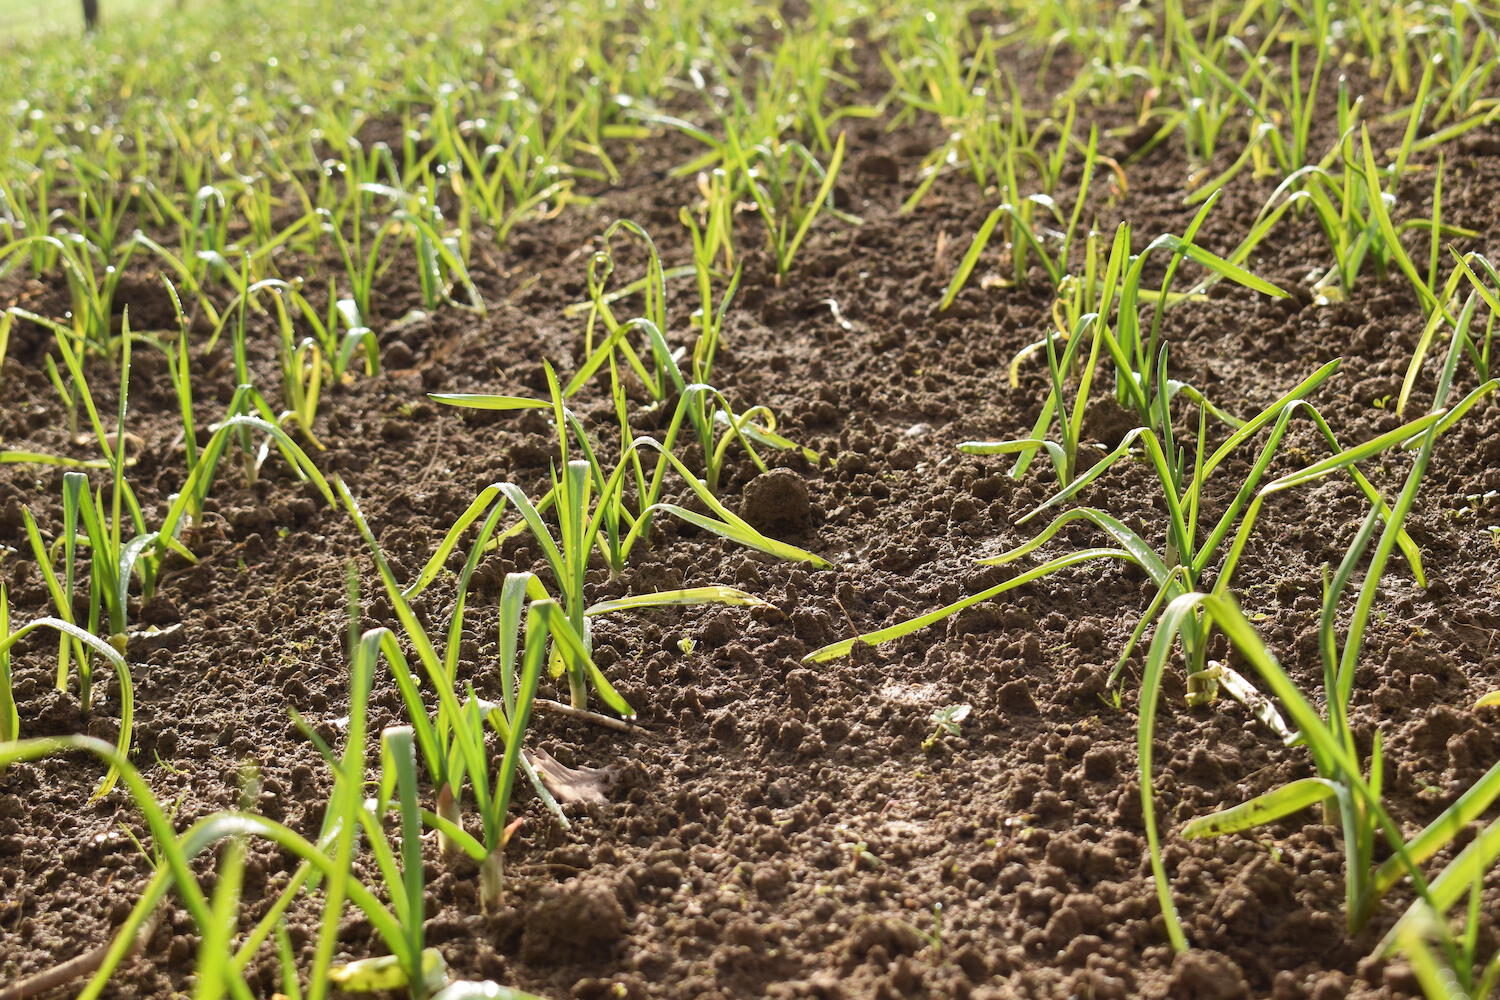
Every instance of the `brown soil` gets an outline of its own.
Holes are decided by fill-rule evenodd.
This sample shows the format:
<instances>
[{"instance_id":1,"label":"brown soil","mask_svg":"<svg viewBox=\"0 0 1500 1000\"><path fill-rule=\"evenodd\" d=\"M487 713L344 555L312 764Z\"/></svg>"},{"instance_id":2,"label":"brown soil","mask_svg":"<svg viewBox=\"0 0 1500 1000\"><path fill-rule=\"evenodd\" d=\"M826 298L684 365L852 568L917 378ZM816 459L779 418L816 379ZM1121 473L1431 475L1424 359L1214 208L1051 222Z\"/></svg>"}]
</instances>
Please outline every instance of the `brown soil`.
<instances>
[{"instance_id":1,"label":"brown soil","mask_svg":"<svg viewBox=\"0 0 1500 1000\"><path fill-rule=\"evenodd\" d=\"M1014 482L1001 461L960 456L960 440L1023 435L1044 398L1039 366L1012 390L1004 374L1013 354L1043 333L1052 296L1043 283L966 290L946 314L933 308L964 244L992 205L963 178L946 179L913 215L897 212L933 136L866 127L854 133L843 197L864 225L821 224L782 286L753 258L727 332L717 380L738 402L770 405L788 435L828 456L757 477L737 458L724 491L764 528L835 561L826 572L780 563L669 523L606 594L725 582L765 597L764 610L665 610L612 618L599 630L599 662L640 712L644 738L542 716L534 742L566 765L616 766L610 797L562 831L533 800L508 860L508 907L480 917L471 873L431 864L429 937L456 971L559 997L1320 997L1409 995L1416 986L1403 966L1365 959L1394 912L1352 940L1343 929L1340 837L1311 814L1249 836L1190 844L1167 834L1167 861L1194 950L1174 958L1152 893L1138 805L1132 684L1116 707L1103 680L1152 592L1136 571L1094 563L1016 591L930 631L820 668L799 662L815 646L932 608L1004 577L972 563L1030 536L1011 522L1050 492L1039 471ZM353 527L273 463L254 489L227 474L214 496L213 528L193 540L202 562L174 570L139 620L183 625L174 646L136 652L138 761L180 825L239 801L247 768L259 773L258 809L307 833L316 828L329 783L324 765L288 718L292 708L328 731L345 710L343 572L351 556L375 583ZM320 418L321 466L346 478L400 572L411 575L476 491L497 479L540 485L552 454L544 421L456 412L424 400L430 389L540 392L540 357L569 370L580 359L581 319L562 310L583 295L586 256L609 220L632 217L652 231L672 265L687 252L674 218L685 185L664 175L686 147L663 138L591 207L524 228L476 268L489 316L442 312L386 339L387 374L330 389ZM1472 500L1500 488L1500 406L1487 402L1443 441L1410 526L1434 580L1420 591L1401 568L1390 573L1354 696L1361 733L1385 732L1390 802L1403 823L1424 823L1500 755L1500 715L1467 711L1477 694L1500 687L1495 500ZM1367 276L1350 304L1268 300L1231 288L1170 314L1173 369L1233 412L1264 406L1332 356L1346 361L1315 401L1347 442L1395 426L1388 408L1420 329L1420 310L1402 278ZM133 904L150 867L123 832L141 829L122 792L87 803L98 769L71 758L13 768L0 777L0 983L28 975L103 942ZM1287 666L1314 688L1319 566L1340 556L1365 508L1347 481L1330 480L1270 505L1237 588ZM1160 723L1157 785L1167 826L1306 774L1305 752L1285 749L1232 702L1189 711L1174 678ZM48 609L30 563L18 503L56 529L59 472L6 466L0 481L1 565L19 622ZM19 333L4 375L0 428L7 445L79 454L39 363L39 346ZM132 396L133 430L146 441L133 481L149 507L180 486L181 455L161 363L142 353ZM1100 206L1100 225L1129 217L1141 243L1192 218L1178 201L1188 169L1172 144L1129 166L1129 194ZM48 683L48 640L20 656L17 692L26 733L110 732L116 694L107 686L92 720ZM1497 245L1500 159L1491 141L1449 155L1444 211ZM168 918L112 987L114 997L165 996L183 988L197 949L185 912ZM491 561L471 614L463 668L482 687L496 662L487 612L504 572L533 565L537 550L513 543ZM1293 287L1329 254L1312 220L1287 221L1255 258L1256 272ZM1142 527L1160 523L1147 470L1135 463L1110 472L1085 497ZM1237 240L1271 185L1245 180L1225 197L1201 241L1222 252ZM246 900L267 900L285 878L286 858L260 847L251 859ZM936 708L971 703L960 733L922 750ZM201 421L231 389L216 356L201 363ZM381 681L373 697L371 731L402 717L394 685ZM381 308L387 322L415 305L415 282L393 278ZM59 290L35 282L9 287L2 305L50 303ZM161 309L148 274L124 293L134 318ZM343 945L349 957L379 951L366 924L351 921ZM1089 431L1109 445L1125 430L1101 403ZM1483 941L1495 944L1500 893L1486 894ZM1387 491L1403 472L1396 459L1369 473ZM605 416L608 394L596 385L580 405ZM421 611L440 621L446 596L435 586ZM739 246L759 245L755 220L744 219ZM1311 433L1297 431L1296 448L1322 453ZM1052 546L1097 542L1080 529ZM277 987L267 960L258 991ZM673 311L685 330L686 290ZM309 924L293 935L310 954Z\"/></svg>"}]
</instances>

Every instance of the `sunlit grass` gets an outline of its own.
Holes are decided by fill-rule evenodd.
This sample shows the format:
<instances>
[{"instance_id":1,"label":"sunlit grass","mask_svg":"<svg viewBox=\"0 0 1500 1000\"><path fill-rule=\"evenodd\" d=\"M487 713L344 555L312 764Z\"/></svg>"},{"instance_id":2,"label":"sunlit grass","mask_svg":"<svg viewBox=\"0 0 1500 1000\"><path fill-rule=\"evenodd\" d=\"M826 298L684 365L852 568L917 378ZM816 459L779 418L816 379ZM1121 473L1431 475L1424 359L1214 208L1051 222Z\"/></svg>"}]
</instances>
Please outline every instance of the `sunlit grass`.
<instances>
[{"instance_id":1,"label":"sunlit grass","mask_svg":"<svg viewBox=\"0 0 1500 1000\"><path fill-rule=\"evenodd\" d=\"M32 43L54 36L82 32L84 25L81 2L77 0L0 0L0 49L9 42ZM202 4L208 0L101 0L101 21L106 28L115 19L137 19L179 9L187 3Z\"/></svg>"}]
</instances>

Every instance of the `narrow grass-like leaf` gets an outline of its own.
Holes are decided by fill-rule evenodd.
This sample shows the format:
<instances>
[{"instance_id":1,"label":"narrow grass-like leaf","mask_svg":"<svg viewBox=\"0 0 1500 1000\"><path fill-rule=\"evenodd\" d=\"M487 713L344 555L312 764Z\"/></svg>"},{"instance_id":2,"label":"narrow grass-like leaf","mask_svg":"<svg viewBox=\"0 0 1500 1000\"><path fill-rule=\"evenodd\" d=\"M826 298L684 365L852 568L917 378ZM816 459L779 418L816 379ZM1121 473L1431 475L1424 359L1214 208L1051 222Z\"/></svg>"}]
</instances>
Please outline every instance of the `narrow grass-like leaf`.
<instances>
[{"instance_id":1,"label":"narrow grass-like leaf","mask_svg":"<svg viewBox=\"0 0 1500 1000\"><path fill-rule=\"evenodd\" d=\"M0 743L13 741L20 738L20 724L18 711L14 698L10 647L0 648ZM10 611L8 594L4 584L0 582L0 642L10 637Z\"/></svg>"},{"instance_id":2,"label":"narrow grass-like leaf","mask_svg":"<svg viewBox=\"0 0 1500 1000\"><path fill-rule=\"evenodd\" d=\"M716 604L763 607L768 605L764 600L737 589L725 586L707 586L702 587L637 595L597 603L588 607L584 613L589 616L598 616L618 611L650 607Z\"/></svg>"},{"instance_id":3,"label":"narrow grass-like leaf","mask_svg":"<svg viewBox=\"0 0 1500 1000\"><path fill-rule=\"evenodd\" d=\"M1407 843L1406 853L1413 862L1420 864L1454 841L1468 824L1480 818L1500 794L1500 763L1496 763L1445 810ZM1400 857L1391 857L1381 864L1373 879L1374 892L1378 896L1383 895L1396 885L1407 873Z\"/></svg>"},{"instance_id":4,"label":"narrow grass-like leaf","mask_svg":"<svg viewBox=\"0 0 1500 1000\"><path fill-rule=\"evenodd\" d=\"M129 667L123 656L116 648L70 622L58 618L44 617L30 622L0 639L0 656L9 656L12 648L30 633L40 628L52 629L85 646L109 662L116 672L121 706L119 733L113 755L107 758L112 763L128 759L133 735L133 686ZM92 798L96 799L114 788L123 773L117 766L112 766L95 790Z\"/></svg>"},{"instance_id":5,"label":"narrow grass-like leaf","mask_svg":"<svg viewBox=\"0 0 1500 1000\"><path fill-rule=\"evenodd\" d=\"M427 395L435 401L455 406L479 409L505 411L525 409L548 409L552 406L551 401L525 397L489 394L430 393Z\"/></svg>"},{"instance_id":6,"label":"narrow grass-like leaf","mask_svg":"<svg viewBox=\"0 0 1500 1000\"><path fill-rule=\"evenodd\" d=\"M1134 563L1134 558L1130 553L1120 549L1097 548L1077 551L1056 558L990 588L918 617L897 624L823 646L803 657L803 662L822 663L847 655L860 643L876 645L904 637L945 619L965 609L993 598L1007 591L1072 566L1099 559L1110 558Z\"/></svg>"},{"instance_id":7,"label":"narrow grass-like leaf","mask_svg":"<svg viewBox=\"0 0 1500 1000\"><path fill-rule=\"evenodd\" d=\"M1188 839L1199 839L1239 832L1273 822L1333 797L1337 791L1337 785L1323 778L1306 778L1294 781L1235 806L1196 818L1182 827L1178 835Z\"/></svg>"}]
</instances>

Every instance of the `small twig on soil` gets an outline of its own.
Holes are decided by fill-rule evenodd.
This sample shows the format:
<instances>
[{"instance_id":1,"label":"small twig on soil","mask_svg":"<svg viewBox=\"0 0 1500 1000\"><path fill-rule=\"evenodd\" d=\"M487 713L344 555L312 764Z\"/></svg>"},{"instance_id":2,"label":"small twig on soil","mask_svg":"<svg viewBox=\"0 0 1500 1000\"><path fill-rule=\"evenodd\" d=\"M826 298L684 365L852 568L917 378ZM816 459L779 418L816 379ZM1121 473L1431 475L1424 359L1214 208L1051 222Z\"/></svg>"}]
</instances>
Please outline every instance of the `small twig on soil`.
<instances>
[{"instance_id":1,"label":"small twig on soil","mask_svg":"<svg viewBox=\"0 0 1500 1000\"><path fill-rule=\"evenodd\" d=\"M53 991L76 979L92 974L100 968L113 945L112 941L30 977L0 989L0 1000L24 1000ZM142 925L125 956L133 955L154 933L160 914L159 909Z\"/></svg>"},{"instance_id":2,"label":"small twig on soil","mask_svg":"<svg viewBox=\"0 0 1500 1000\"><path fill-rule=\"evenodd\" d=\"M834 593L834 600L835 603L844 617L851 631L858 635L859 630L837 593Z\"/></svg>"},{"instance_id":3,"label":"small twig on soil","mask_svg":"<svg viewBox=\"0 0 1500 1000\"><path fill-rule=\"evenodd\" d=\"M543 709L567 717L634 735L652 738L650 733L644 729L628 722L547 699L538 698L533 701L536 708Z\"/></svg>"}]
</instances>

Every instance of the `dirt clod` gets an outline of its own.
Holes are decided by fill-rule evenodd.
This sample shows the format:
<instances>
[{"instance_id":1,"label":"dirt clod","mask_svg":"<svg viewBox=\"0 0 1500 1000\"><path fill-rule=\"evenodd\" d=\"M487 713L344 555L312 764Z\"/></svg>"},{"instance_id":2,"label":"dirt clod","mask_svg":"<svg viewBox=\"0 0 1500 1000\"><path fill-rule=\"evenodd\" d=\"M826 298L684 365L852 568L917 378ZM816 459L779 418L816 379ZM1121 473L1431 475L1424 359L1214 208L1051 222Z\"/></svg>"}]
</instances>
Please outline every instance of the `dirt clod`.
<instances>
[{"instance_id":1,"label":"dirt clod","mask_svg":"<svg viewBox=\"0 0 1500 1000\"><path fill-rule=\"evenodd\" d=\"M629 921L613 887L599 880L573 881L548 895L527 916L521 944L521 954L528 962L549 963L566 960L582 960L602 962L627 931Z\"/></svg>"},{"instance_id":2,"label":"dirt clod","mask_svg":"<svg viewBox=\"0 0 1500 1000\"><path fill-rule=\"evenodd\" d=\"M1229 957L1216 952L1190 950L1175 956L1166 995L1173 1000L1241 1000L1252 995L1240 968Z\"/></svg>"},{"instance_id":3,"label":"dirt clod","mask_svg":"<svg viewBox=\"0 0 1500 1000\"><path fill-rule=\"evenodd\" d=\"M857 172L860 177L886 183L897 183L900 179L900 164L895 158L887 154L879 153L866 154L860 161Z\"/></svg>"},{"instance_id":4,"label":"dirt clod","mask_svg":"<svg viewBox=\"0 0 1500 1000\"><path fill-rule=\"evenodd\" d=\"M803 477L788 469L772 469L758 476L746 485L740 515L757 529L776 537L795 537L805 533L810 525L811 511L807 482Z\"/></svg>"}]
</instances>

